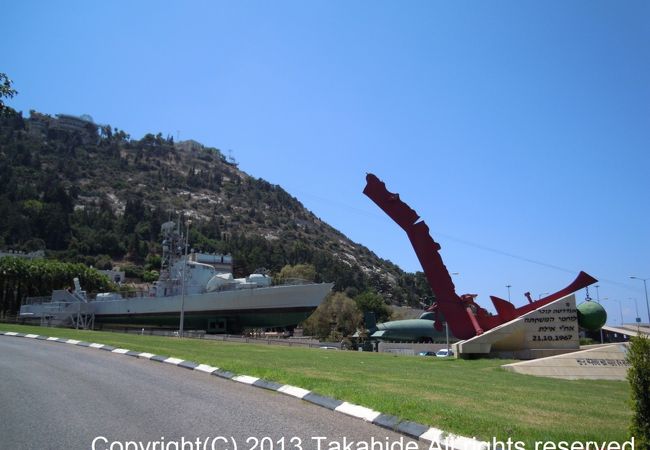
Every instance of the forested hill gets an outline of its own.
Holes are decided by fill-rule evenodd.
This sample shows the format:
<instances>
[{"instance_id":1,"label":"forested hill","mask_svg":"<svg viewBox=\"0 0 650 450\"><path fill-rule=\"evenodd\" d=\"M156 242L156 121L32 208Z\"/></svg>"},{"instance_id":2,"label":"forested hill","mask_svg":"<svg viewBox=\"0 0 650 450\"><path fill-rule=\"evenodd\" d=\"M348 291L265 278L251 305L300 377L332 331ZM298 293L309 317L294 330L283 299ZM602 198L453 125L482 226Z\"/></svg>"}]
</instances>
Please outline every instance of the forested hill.
<instances>
[{"instance_id":1,"label":"forested hill","mask_svg":"<svg viewBox=\"0 0 650 450\"><path fill-rule=\"evenodd\" d=\"M408 274L345 236L318 218L282 188L246 174L216 148L208 148L194 141L175 143L172 137L148 134L138 141L116 128L95 125L89 117L51 116L31 111L29 119L12 110L0 122L0 250L45 250L48 257L70 262L81 262L100 268L109 268L115 262L135 273L157 269L160 252L160 225L181 215L192 220L190 239L193 247L204 252L231 253L236 261L235 273L242 276L261 266L277 273L283 266L307 263L315 267L318 279L336 282L336 290L352 293L373 289L391 303L419 305L418 300L432 295L422 274Z\"/></svg>"}]
</instances>

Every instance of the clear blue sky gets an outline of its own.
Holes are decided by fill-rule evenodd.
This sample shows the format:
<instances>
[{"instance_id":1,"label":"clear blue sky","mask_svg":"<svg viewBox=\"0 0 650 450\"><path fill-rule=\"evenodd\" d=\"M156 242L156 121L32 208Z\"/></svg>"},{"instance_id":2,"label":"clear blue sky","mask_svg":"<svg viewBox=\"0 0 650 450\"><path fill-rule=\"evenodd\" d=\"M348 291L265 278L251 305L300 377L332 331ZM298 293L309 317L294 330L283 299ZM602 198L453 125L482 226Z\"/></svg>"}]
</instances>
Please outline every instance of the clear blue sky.
<instances>
[{"instance_id":1,"label":"clear blue sky","mask_svg":"<svg viewBox=\"0 0 650 450\"><path fill-rule=\"evenodd\" d=\"M244 171L284 187L324 221L410 272L421 269L404 233L362 194L366 172L374 172L418 211L442 246L442 256L455 276L458 293L479 293L479 302L488 307L490 293L507 299L509 283L513 302L521 306L525 290L535 296L564 287L582 269L600 279L599 294L610 315L609 323L620 323L619 300L626 322L635 320L635 298L644 322L648 320L642 283L628 276L650 277L649 196L650 180L650 2L579 1L561 2L308 1L166 2L153 1L69 2L12 1L3 6L0 71L9 74L20 94L8 104L27 113L31 108L46 113L90 114L98 123L111 124L139 138L148 132L191 138L232 153Z\"/></svg>"}]
</instances>

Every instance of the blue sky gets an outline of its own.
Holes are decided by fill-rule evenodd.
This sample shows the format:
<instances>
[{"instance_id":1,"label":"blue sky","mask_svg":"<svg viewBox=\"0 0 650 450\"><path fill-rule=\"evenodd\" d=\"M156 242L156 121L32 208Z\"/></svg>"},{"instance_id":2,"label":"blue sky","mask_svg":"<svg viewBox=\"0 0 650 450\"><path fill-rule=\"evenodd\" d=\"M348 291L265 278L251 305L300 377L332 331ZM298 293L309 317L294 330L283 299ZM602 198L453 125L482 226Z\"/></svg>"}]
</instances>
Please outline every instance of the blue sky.
<instances>
[{"instance_id":1,"label":"blue sky","mask_svg":"<svg viewBox=\"0 0 650 450\"><path fill-rule=\"evenodd\" d=\"M442 249L442 257L454 275L458 293L479 293L479 302L489 307L489 294L507 298L510 284L513 303L523 305L525 290L535 296L566 286L581 269L600 279L598 292L613 324L635 320L635 298L644 322L648 320L642 283L628 275L650 278L649 194L650 190L650 3L642 1L494 2L373 1L101 2L39 2L26 0L3 7L0 72L8 73L20 94L8 104L27 113L31 108L46 113L90 114L98 123L111 124L139 138L148 132L195 140L231 153L246 172L284 187L324 221L410 272L421 269L404 233L362 194L366 172L373 172L422 215Z\"/></svg>"}]
</instances>

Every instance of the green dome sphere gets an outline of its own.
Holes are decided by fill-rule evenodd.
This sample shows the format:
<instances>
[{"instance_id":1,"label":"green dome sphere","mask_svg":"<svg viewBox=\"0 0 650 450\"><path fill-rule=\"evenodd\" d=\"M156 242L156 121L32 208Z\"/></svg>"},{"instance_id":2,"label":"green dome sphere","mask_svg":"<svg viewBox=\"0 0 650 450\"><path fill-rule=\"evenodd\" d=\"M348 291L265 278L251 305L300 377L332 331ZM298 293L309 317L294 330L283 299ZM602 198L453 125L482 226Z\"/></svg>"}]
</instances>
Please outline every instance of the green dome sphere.
<instances>
[{"instance_id":1,"label":"green dome sphere","mask_svg":"<svg viewBox=\"0 0 650 450\"><path fill-rule=\"evenodd\" d=\"M578 322L581 327L591 331L599 330L606 322L607 318L607 314L604 308L598 303L594 301L585 301L577 306L578 316Z\"/></svg>"}]
</instances>

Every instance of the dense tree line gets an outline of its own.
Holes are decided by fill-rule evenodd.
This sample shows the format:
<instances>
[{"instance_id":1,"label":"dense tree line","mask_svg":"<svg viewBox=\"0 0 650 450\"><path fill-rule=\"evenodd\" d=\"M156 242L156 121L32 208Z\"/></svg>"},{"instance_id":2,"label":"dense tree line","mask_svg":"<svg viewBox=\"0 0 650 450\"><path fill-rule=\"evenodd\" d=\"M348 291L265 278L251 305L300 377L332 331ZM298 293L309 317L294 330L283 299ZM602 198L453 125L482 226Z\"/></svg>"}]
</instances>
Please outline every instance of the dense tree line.
<instances>
[{"instance_id":1,"label":"dense tree line","mask_svg":"<svg viewBox=\"0 0 650 450\"><path fill-rule=\"evenodd\" d=\"M83 264L62 263L55 261L40 259L31 260L17 257L2 257L0 261L0 318L10 315L15 315L19 309L21 302L25 297L34 296L49 296L53 290L73 286L73 281L75 277L79 278L82 287L86 290L92 292L109 289L111 285L110 281L95 270Z\"/></svg>"}]
</instances>

